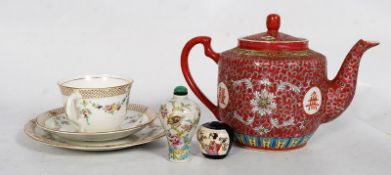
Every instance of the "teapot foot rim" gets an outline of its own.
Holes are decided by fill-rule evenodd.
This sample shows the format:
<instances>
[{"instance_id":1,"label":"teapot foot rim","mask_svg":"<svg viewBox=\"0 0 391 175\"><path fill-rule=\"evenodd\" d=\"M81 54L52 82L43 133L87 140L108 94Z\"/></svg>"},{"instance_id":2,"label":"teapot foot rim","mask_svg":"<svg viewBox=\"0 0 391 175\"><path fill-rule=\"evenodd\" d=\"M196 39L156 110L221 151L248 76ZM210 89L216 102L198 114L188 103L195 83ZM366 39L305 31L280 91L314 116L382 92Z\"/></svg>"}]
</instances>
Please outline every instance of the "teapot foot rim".
<instances>
[{"instance_id":1,"label":"teapot foot rim","mask_svg":"<svg viewBox=\"0 0 391 175\"><path fill-rule=\"evenodd\" d=\"M236 145L242 148L259 152L286 152L295 151L299 150L304 149L307 143L301 145L296 147L286 148L282 148L278 149L274 148L258 147L244 144L239 142L235 142Z\"/></svg>"},{"instance_id":2,"label":"teapot foot rim","mask_svg":"<svg viewBox=\"0 0 391 175\"><path fill-rule=\"evenodd\" d=\"M265 137L255 136L246 134L238 133L234 133L235 137L234 140L237 145L259 150L281 151L286 151L298 149L304 147L312 136L313 134L314 133L298 137L287 138Z\"/></svg>"}]
</instances>

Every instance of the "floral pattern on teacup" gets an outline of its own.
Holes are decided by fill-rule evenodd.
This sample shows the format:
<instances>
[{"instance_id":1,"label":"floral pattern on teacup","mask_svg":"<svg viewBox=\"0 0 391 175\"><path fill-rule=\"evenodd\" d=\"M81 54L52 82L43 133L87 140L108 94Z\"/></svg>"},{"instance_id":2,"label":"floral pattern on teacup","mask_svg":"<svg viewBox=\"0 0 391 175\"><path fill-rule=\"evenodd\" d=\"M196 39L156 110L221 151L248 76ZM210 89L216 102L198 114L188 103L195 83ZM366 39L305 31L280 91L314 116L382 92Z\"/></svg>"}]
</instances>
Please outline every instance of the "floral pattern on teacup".
<instances>
[{"instance_id":1,"label":"floral pattern on teacup","mask_svg":"<svg viewBox=\"0 0 391 175\"><path fill-rule=\"evenodd\" d=\"M120 110L124 104L127 105L129 100L129 96L127 94L120 102L104 105L96 103L92 101L85 99L82 100L81 103L82 108L80 110L80 114L85 118L88 125L90 125L89 118L92 114L90 107L100 110L102 110L107 113L114 114L115 112Z\"/></svg>"}]
</instances>

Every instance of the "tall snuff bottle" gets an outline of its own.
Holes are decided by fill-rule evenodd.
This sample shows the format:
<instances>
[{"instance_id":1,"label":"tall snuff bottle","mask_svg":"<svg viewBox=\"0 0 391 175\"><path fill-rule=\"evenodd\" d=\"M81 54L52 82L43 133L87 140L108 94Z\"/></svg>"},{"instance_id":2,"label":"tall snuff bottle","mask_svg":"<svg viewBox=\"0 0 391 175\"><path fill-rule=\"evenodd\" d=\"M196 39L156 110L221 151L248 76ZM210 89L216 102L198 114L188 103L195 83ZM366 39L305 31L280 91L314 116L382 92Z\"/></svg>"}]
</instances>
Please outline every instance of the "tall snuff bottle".
<instances>
[{"instance_id":1,"label":"tall snuff bottle","mask_svg":"<svg viewBox=\"0 0 391 175\"><path fill-rule=\"evenodd\" d=\"M168 142L169 150L169 160L176 162L181 162L189 160L190 156L190 149L192 138L199 122L200 116L200 110L198 106L192 101L187 96L188 92L186 87L182 86L177 86L174 91L174 95L172 99L165 103L161 105L160 110L160 119L163 127L165 131Z\"/></svg>"}]
</instances>

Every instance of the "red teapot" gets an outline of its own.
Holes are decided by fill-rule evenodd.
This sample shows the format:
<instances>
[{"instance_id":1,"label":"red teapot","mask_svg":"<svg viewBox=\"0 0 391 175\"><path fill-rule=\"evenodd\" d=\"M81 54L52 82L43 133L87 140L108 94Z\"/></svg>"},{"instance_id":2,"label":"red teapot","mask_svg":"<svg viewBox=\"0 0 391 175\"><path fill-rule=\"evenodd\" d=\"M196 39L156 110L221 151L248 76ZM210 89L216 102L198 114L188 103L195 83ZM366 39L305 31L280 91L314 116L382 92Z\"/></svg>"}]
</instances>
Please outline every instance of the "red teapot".
<instances>
[{"instance_id":1,"label":"red teapot","mask_svg":"<svg viewBox=\"0 0 391 175\"><path fill-rule=\"evenodd\" d=\"M308 48L308 39L298 38L279 32L280 18L278 14L270 14L267 18L267 32L252 35L238 39L238 46L222 53L217 53L211 49L211 38L204 36L196 37L187 42L183 49L181 56L181 65L184 76L189 86L195 94L213 113L217 119L231 126L235 132L235 141L241 145L247 147L272 150L287 150L303 147L311 137L320 124L333 120L341 114L349 105L354 95L356 86L358 70L361 57L366 50L380 43L360 40L355 44L346 57L336 77L332 80L327 80L326 59L324 55ZM218 100L217 105L213 104L200 90L190 74L188 63L189 52L196 44L203 44L205 55L218 64Z\"/></svg>"}]
</instances>

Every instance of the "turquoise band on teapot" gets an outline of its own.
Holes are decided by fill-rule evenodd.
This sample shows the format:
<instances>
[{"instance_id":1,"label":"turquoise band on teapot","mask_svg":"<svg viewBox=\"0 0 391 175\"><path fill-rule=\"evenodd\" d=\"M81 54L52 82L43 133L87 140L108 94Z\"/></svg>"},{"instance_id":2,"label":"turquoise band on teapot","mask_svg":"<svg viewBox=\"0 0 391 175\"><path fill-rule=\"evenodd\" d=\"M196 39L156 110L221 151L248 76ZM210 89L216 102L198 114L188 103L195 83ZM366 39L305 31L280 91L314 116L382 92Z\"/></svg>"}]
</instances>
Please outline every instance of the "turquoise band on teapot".
<instances>
[{"instance_id":1,"label":"turquoise band on teapot","mask_svg":"<svg viewBox=\"0 0 391 175\"><path fill-rule=\"evenodd\" d=\"M311 137L313 134L306 135L301 137L283 138L266 137L262 137L247 135L248 134L235 133L235 141L241 145L244 146L259 149L280 150L294 149L299 148L305 145Z\"/></svg>"}]
</instances>

